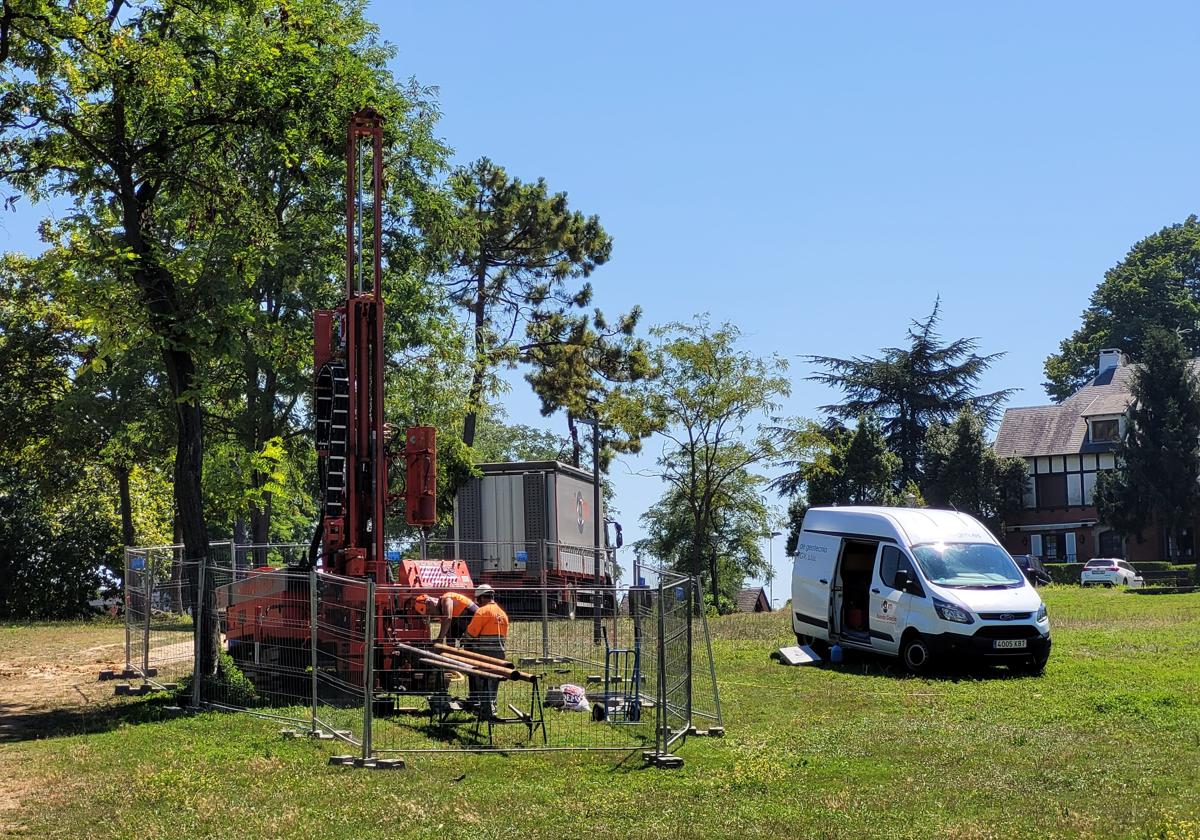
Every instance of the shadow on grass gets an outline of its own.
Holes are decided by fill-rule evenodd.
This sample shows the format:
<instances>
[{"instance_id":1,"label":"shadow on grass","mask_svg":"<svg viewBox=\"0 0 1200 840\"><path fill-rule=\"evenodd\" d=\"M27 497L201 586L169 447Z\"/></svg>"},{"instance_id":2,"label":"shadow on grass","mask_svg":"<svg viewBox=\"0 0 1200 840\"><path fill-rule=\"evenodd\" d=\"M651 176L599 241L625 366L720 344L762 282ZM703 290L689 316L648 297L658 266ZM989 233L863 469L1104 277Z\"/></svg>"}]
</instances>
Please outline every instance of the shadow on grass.
<instances>
[{"instance_id":1,"label":"shadow on grass","mask_svg":"<svg viewBox=\"0 0 1200 840\"><path fill-rule=\"evenodd\" d=\"M156 695L130 702L112 703L95 706L70 706L29 712L26 707L0 702L0 744L105 732L124 726L155 723L176 718L183 713L169 695Z\"/></svg>"},{"instance_id":2,"label":"shadow on grass","mask_svg":"<svg viewBox=\"0 0 1200 840\"><path fill-rule=\"evenodd\" d=\"M938 665L928 672L917 675L908 672L900 662L894 658L856 650L844 652L845 660L839 664L833 664L826 661L816 666L825 670L854 675L885 677L901 681L920 679L944 682L988 682L1030 678L1034 675L1026 671L1015 670L1003 665L995 665L970 661L948 662Z\"/></svg>"}]
</instances>

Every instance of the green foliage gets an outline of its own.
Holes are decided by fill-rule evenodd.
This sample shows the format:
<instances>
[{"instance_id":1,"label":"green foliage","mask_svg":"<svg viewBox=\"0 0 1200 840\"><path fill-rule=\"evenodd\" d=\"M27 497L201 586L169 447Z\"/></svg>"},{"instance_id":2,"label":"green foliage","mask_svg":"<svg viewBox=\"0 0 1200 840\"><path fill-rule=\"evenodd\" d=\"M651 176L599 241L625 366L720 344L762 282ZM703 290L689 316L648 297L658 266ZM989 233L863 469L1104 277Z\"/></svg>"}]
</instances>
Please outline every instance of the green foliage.
<instances>
[{"instance_id":1,"label":"green foliage","mask_svg":"<svg viewBox=\"0 0 1200 840\"><path fill-rule=\"evenodd\" d=\"M755 421L777 408L777 401L789 392L785 361L779 357L759 358L738 347L741 332L729 322L715 327L703 316L690 323L674 323L651 331L658 341L652 356L659 377L639 388L640 398L650 415L663 422L665 443L656 473L669 485L665 495L643 521L651 532L659 527L655 521L669 514L672 520L685 510L690 521L684 569L699 578L705 560L711 592L729 591L731 581L721 584L722 541L754 530L758 539L771 529L765 523L765 514L744 529L724 532L750 509L743 493L758 482L751 469L757 464L773 461L780 453L777 436Z\"/></svg>"},{"instance_id":2,"label":"green foliage","mask_svg":"<svg viewBox=\"0 0 1200 840\"><path fill-rule=\"evenodd\" d=\"M1056 402L1066 399L1095 375L1098 354L1101 349L1116 348L1138 357L1152 327L1159 327L1180 332L1187 350L1193 354L1200 353L1200 255L1200 222L1193 214L1181 223L1168 226L1136 243L1121 262L1104 273L1104 278L1093 292L1078 329L1060 343L1059 352L1048 357L1045 363L1046 391Z\"/></svg>"},{"instance_id":3,"label":"green foliage","mask_svg":"<svg viewBox=\"0 0 1200 840\"><path fill-rule=\"evenodd\" d=\"M1085 564L1081 563L1043 563L1053 583L1067 585L1080 585L1081 574Z\"/></svg>"},{"instance_id":4,"label":"green foliage","mask_svg":"<svg viewBox=\"0 0 1200 840\"><path fill-rule=\"evenodd\" d=\"M901 459L895 480L901 485L922 479L921 456L927 430L933 424L950 422L963 408L969 408L990 422L1013 389L978 395L974 388L989 366L1004 354L977 355L978 339L964 337L944 344L936 330L940 315L940 298L927 318L913 322L907 332L908 346L882 349L882 357L857 357L846 359L824 356L807 356L807 361L826 369L808 378L840 389L847 396L842 402L824 407L835 419L850 420L867 413L879 417L889 448Z\"/></svg>"},{"instance_id":5,"label":"green foliage","mask_svg":"<svg viewBox=\"0 0 1200 840\"><path fill-rule=\"evenodd\" d=\"M1129 410L1125 436L1117 448L1117 469L1101 473L1094 493L1099 516L1121 534L1142 536L1142 532L1155 520L1172 532L1189 522L1200 502L1200 389L1191 368L1190 353L1177 333L1151 326L1145 335L1131 389L1134 402Z\"/></svg>"},{"instance_id":6,"label":"green foliage","mask_svg":"<svg viewBox=\"0 0 1200 840\"><path fill-rule=\"evenodd\" d=\"M463 438L468 445L474 445L476 419L497 366L525 363L533 366L527 377L541 401L544 416L563 410L576 417L598 416L609 431L607 446L618 451L636 451L651 429L627 411L605 410L609 390L643 379L650 371L644 343L633 336L641 312L636 308L610 323L599 310L587 313L593 296L590 282L573 285L570 281L585 278L610 258L613 243L596 218L569 209L566 193L551 194L545 180L525 183L484 157L454 172L449 181L455 204L452 221L434 242L450 255L442 282L452 302L470 316L472 328L472 373Z\"/></svg>"},{"instance_id":7,"label":"green foliage","mask_svg":"<svg viewBox=\"0 0 1200 840\"><path fill-rule=\"evenodd\" d=\"M101 567L120 569L119 535L112 506L106 504L99 472L70 464L44 465L36 462L12 463L0 459L0 618L38 619L72 617L88 612L87 600L94 598L103 581Z\"/></svg>"},{"instance_id":8,"label":"green foliage","mask_svg":"<svg viewBox=\"0 0 1200 840\"><path fill-rule=\"evenodd\" d=\"M747 577L761 577L768 572L768 563L762 549L762 541L773 525L772 512L766 504L761 493L765 480L744 470L731 478L711 501L712 508L708 532L697 531L693 513L681 490L673 487L640 517L647 536L633 544L639 556L653 557L656 565L688 572L695 553L711 560L715 556L717 572L717 602L719 611L724 614L734 610L736 595ZM713 604L711 590L706 597L706 603Z\"/></svg>"},{"instance_id":9,"label":"green foliage","mask_svg":"<svg viewBox=\"0 0 1200 840\"><path fill-rule=\"evenodd\" d=\"M904 498L894 491L894 477L900 466L898 457L889 450L878 424L873 415L860 415L853 431L834 421L822 426L806 420L794 427L775 430L789 455L788 471L772 482L771 487L792 496L787 515L788 530L787 551L793 553L803 518L809 507L833 505L883 505L900 503Z\"/></svg>"},{"instance_id":10,"label":"green foliage","mask_svg":"<svg viewBox=\"0 0 1200 840\"><path fill-rule=\"evenodd\" d=\"M950 424L934 424L928 431L923 452L924 471L923 496L934 507L950 507L973 516L986 523L995 531L1004 515L1020 509L1027 478L1025 461L1019 457L999 458L985 439L983 418L966 408Z\"/></svg>"},{"instance_id":11,"label":"green foliage","mask_svg":"<svg viewBox=\"0 0 1200 840\"><path fill-rule=\"evenodd\" d=\"M222 697L224 702L235 707L253 708L259 704L259 698L253 682L243 673L229 653L223 650L218 654L216 674L202 677L202 694L206 697ZM175 695L180 705L191 705L194 674L187 674L178 681Z\"/></svg>"}]
</instances>

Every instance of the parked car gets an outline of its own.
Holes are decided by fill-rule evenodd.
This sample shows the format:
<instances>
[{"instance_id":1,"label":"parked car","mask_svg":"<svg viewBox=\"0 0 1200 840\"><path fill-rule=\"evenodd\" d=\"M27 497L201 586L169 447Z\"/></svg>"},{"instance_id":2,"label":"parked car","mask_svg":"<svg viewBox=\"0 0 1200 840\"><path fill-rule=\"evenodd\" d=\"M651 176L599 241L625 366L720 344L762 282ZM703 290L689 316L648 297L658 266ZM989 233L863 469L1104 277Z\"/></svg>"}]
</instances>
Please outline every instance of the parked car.
<instances>
[{"instance_id":1,"label":"parked car","mask_svg":"<svg viewBox=\"0 0 1200 840\"><path fill-rule=\"evenodd\" d=\"M1031 584L1035 586L1048 584L1052 582L1052 578L1038 557L1026 554L1027 555L1013 555L1013 559Z\"/></svg>"},{"instance_id":2,"label":"parked car","mask_svg":"<svg viewBox=\"0 0 1200 840\"><path fill-rule=\"evenodd\" d=\"M1097 558L1088 561L1081 573L1081 585L1085 586L1097 584L1102 584L1107 587L1118 585L1129 586L1140 580L1136 570L1127 561L1117 558Z\"/></svg>"}]
</instances>

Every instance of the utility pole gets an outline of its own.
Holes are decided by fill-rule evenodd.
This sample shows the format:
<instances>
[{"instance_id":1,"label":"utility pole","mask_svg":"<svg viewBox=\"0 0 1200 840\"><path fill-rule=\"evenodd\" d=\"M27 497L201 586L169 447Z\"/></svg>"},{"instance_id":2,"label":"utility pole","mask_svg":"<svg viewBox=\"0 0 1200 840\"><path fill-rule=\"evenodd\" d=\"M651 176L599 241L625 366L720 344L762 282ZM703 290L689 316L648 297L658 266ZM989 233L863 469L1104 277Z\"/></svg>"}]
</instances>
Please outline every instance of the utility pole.
<instances>
[{"instance_id":1,"label":"utility pole","mask_svg":"<svg viewBox=\"0 0 1200 840\"><path fill-rule=\"evenodd\" d=\"M599 458L599 426L597 417L588 418L578 417L575 422L590 426L592 430L593 507L592 511L593 525L594 565L594 588L592 600L593 622L593 644L598 646L602 639L602 611L604 594L602 590L603 581L601 560L603 548L601 534L602 525L600 516L601 502L601 492Z\"/></svg>"},{"instance_id":2,"label":"utility pole","mask_svg":"<svg viewBox=\"0 0 1200 840\"><path fill-rule=\"evenodd\" d=\"M771 611L775 610L773 595L773 583L775 576L775 570L773 564L773 543L775 538L781 535L782 532L772 530L769 534L769 565L770 571L768 579L769 591L769 603Z\"/></svg>"}]
</instances>

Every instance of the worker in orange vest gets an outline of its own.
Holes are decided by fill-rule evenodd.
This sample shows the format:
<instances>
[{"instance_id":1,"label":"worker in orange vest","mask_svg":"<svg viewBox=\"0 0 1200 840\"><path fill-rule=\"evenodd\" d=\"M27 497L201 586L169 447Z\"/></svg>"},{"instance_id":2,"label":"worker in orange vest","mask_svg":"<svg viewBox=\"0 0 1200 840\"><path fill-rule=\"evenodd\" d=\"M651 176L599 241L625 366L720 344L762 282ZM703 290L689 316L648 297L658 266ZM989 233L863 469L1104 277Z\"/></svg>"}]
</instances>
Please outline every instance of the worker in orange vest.
<instances>
[{"instance_id":1,"label":"worker in orange vest","mask_svg":"<svg viewBox=\"0 0 1200 840\"><path fill-rule=\"evenodd\" d=\"M476 588L475 597L478 607L467 627L464 642L465 648L500 659L505 658L505 643L508 633L509 619L506 613L495 601L495 590L485 583ZM494 717L496 713L496 696L497 680L469 676L470 695L482 717Z\"/></svg>"},{"instance_id":2,"label":"worker in orange vest","mask_svg":"<svg viewBox=\"0 0 1200 840\"><path fill-rule=\"evenodd\" d=\"M462 638L470 621L479 607L467 596L457 592L446 592L439 598L422 594L416 598L414 605L417 613L439 621L439 634L436 641L443 644L448 640L452 642Z\"/></svg>"}]
</instances>

